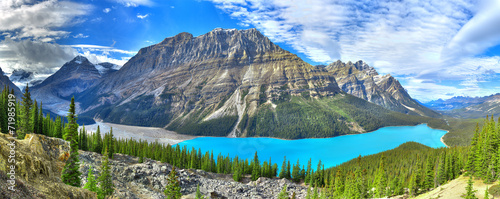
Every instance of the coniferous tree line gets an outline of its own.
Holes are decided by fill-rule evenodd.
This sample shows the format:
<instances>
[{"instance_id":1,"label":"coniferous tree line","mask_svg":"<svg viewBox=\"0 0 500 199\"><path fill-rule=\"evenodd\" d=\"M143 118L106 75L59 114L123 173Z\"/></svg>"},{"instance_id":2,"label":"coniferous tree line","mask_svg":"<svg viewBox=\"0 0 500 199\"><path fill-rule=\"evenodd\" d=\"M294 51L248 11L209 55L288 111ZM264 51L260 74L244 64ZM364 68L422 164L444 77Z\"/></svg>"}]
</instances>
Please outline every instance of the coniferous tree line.
<instances>
[{"instance_id":1,"label":"coniferous tree line","mask_svg":"<svg viewBox=\"0 0 500 199\"><path fill-rule=\"evenodd\" d=\"M51 120L49 115L44 116L42 110L43 106L41 102L39 103L35 100L33 101L29 92L29 87L26 85L25 92L21 99L10 103L15 103L15 115L12 117L15 121L15 123L10 125L16 129L17 137L19 139L24 139L25 135L28 134L33 133L46 135L52 137L63 138L65 124L58 115L55 121ZM8 104L9 102L8 94L14 94L14 90L9 91L9 87L4 87L1 93L0 98L0 133L9 134L9 114L10 113Z\"/></svg>"},{"instance_id":2,"label":"coniferous tree line","mask_svg":"<svg viewBox=\"0 0 500 199\"><path fill-rule=\"evenodd\" d=\"M213 152L208 151L204 153L199 149L168 145L140 140L114 138L112 131L101 134L99 126L95 133L87 134L84 127L77 135L78 124L74 108L74 99L72 99L68 116L68 123L64 124L60 117L53 121L47 116L42 115L42 104L32 100L27 86L20 103L16 101L16 127L18 127L18 137L22 140L27 133L38 133L53 137L63 138L70 141L71 151L63 172L63 181L74 186L80 186L79 181L80 176L79 172L78 149L91 151L106 155L105 159L113 158L113 153L119 153L166 162L180 168L200 169L216 173L233 174L234 181L240 181L246 174L254 180L260 177L272 177L287 178L297 182L302 181L315 189L308 189L308 198L357 198L380 197L398 195L407 192L412 195L416 195L441 185L461 175L464 171L487 182L496 181L500 176L500 122L496 124L493 118L487 119L483 127L477 126L470 147L458 147L434 149L415 143L407 143L395 149L371 156L360 157L333 168L325 169L320 161L314 170L310 159L306 167L300 164L298 159L295 165L285 158L279 171L277 163L272 163L272 160L260 162L257 152L252 160L229 157L219 154L215 158ZM1 95L0 105L1 133L8 133L4 127L8 117L7 105L9 89L5 87ZM112 183L95 190L102 190L101 196L112 193ZM105 177L99 177L99 184L104 184L111 176ZM109 166L104 165L101 168L105 174Z\"/></svg>"}]
</instances>

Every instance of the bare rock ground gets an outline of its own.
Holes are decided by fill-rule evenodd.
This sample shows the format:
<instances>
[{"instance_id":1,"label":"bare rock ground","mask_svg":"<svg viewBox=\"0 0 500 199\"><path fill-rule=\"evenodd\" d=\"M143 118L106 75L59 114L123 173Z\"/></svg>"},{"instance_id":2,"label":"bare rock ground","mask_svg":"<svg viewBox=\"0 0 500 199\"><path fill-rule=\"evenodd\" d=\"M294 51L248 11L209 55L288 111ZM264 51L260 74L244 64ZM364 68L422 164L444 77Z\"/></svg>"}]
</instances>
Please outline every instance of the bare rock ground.
<instances>
[{"instance_id":1,"label":"bare rock ground","mask_svg":"<svg viewBox=\"0 0 500 199\"><path fill-rule=\"evenodd\" d=\"M186 135L181 134L161 128L155 127L147 127L133 126L117 124L109 123L97 122L96 124L85 126L87 133L93 132L97 132L97 126L99 126L102 136L105 133L110 131L111 127L113 128L113 133L115 138L122 139L131 138L137 140L146 140L153 143L156 139L160 143L169 144L173 145L183 141L196 138L196 136ZM81 125L80 129L84 127Z\"/></svg>"}]
</instances>

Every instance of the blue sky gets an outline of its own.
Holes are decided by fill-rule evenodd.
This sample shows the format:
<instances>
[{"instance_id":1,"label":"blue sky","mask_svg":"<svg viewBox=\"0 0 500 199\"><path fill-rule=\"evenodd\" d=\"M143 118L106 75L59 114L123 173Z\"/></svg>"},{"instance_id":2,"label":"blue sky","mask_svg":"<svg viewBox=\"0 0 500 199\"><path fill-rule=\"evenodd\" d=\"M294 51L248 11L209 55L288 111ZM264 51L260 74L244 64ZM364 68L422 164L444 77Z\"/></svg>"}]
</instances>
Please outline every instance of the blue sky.
<instances>
[{"instance_id":1,"label":"blue sky","mask_svg":"<svg viewBox=\"0 0 500 199\"><path fill-rule=\"evenodd\" d=\"M77 55L82 54L95 63L106 61L122 65L141 48L160 42L165 38L184 32L200 35L219 27L243 29L256 28L283 48L297 54L309 64L328 64L339 59L343 61L364 60L382 74L391 74L397 78L414 98L424 101L461 95L470 96L483 96L500 92L500 4L498 0L473 1L463 0L386 1L356 0L331 1L309 0L286 1L276 0L91 0L69 1L3 0L0 4L0 67L8 73L16 69L24 69L37 72L37 77L42 78L46 77Z\"/></svg>"}]
</instances>

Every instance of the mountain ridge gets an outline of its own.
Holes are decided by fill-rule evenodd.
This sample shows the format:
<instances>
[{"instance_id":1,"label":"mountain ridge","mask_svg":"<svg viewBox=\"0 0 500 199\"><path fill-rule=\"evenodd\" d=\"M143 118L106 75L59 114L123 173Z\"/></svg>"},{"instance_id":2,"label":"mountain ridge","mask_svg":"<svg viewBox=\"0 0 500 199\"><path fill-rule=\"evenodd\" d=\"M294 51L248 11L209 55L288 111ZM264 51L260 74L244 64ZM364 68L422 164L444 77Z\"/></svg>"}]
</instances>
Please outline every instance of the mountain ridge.
<instances>
[{"instance_id":1,"label":"mountain ridge","mask_svg":"<svg viewBox=\"0 0 500 199\"><path fill-rule=\"evenodd\" d=\"M324 67L333 74L342 90L357 97L361 98L389 109L395 111L407 114L425 116L439 118L440 114L422 105L411 97L397 79L388 74L384 75L379 75L377 71L366 63L362 61L352 62L343 62L339 60Z\"/></svg>"}]
</instances>

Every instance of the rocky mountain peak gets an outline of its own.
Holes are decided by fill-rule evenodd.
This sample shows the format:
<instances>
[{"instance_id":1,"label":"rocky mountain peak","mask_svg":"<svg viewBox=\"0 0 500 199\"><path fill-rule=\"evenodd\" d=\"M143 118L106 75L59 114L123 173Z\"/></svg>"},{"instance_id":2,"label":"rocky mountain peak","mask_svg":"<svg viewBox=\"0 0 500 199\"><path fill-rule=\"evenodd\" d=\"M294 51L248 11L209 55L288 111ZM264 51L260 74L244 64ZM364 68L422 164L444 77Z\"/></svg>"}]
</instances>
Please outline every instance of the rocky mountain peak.
<instances>
[{"instance_id":1,"label":"rocky mountain peak","mask_svg":"<svg viewBox=\"0 0 500 199\"><path fill-rule=\"evenodd\" d=\"M15 81L24 82L32 80L34 78L34 74L33 72L29 72L23 69L15 69L12 73L10 77L11 81Z\"/></svg>"},{"instance_id":2,"label":"rocky mountain peak","mask_svg":"<svg viewBox=\"0 0 500 199\"><path fill-rule=\"evenodd\" d=\"M90 63L90 62L86 57L79 55L77 56L72 60L68 63L84 64Z\"/></svg>"},{"instance_id":3,"label":"rocky mountain peak","mask_svg":"<svg viewBox=\"0 0 500 199\"><path fill-rule=\"evenodd\" d=\"M185 32L183 32L178 34L173 37L170 37L166 38L160 43L157 45L168 45L170 46L175 45L179 45L185 43L193 38L193 36L192 34Z\"/></svg>"},{"instance_id":4,"label":"rocky mountain peak","mask_svg":"<svg viewBox=\"0 0 500 199\"><path fill-rule=\"evenodd\" d=\"M365 62L361 60L358 61L354 63L350 61L349 61L345 63L339 60L335 61L324 68L330 71L339 70L346 70L348 74L358 73L359 72L363 72L370 76L377 75L379 75L378 74L374 68L370 66Z\"/></svg>"},{"instance_id":5,"label":"rocky mountain peak","mask_svg":"<svg viewBox=\"0 0 500 199\"><path fill-rule=\"evenodd\" d=\"M437 113L423 106L413 99L410 96L399 82L399 81L389 74L383 75L379 75L376 70L365 62L360 60L356 62L350 62L345 63L339 60L325 67L329 71L333 74L339 86L346 92L355 96L387 108L391 110L409 114L436 117L440 116Z\"/></svg>"}]
</instances>

